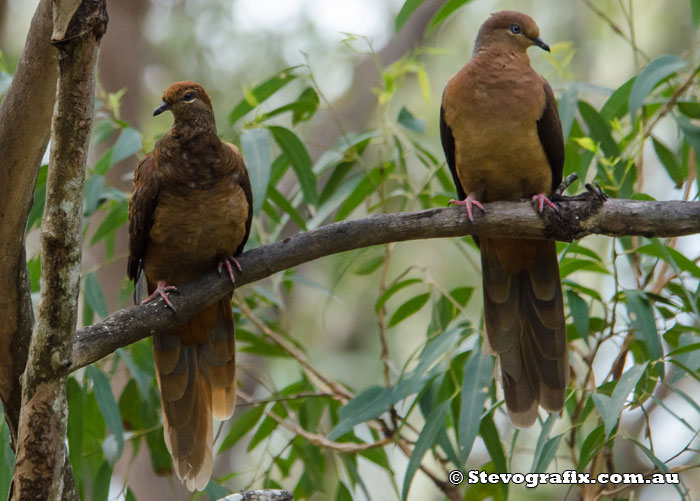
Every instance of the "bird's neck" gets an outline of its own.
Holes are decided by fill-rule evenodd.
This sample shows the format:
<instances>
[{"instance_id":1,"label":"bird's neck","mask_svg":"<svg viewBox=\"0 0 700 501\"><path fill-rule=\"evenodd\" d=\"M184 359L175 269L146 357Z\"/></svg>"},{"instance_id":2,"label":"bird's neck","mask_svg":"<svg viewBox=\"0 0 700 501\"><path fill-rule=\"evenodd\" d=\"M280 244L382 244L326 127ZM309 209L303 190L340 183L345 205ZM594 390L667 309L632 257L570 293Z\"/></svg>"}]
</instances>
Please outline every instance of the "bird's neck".
<instances>
[{"instance_id":1,"label":"bird's neck","mask_svg":"<svg viewBox=\"0 0 700 501\"><path fill-rule=\"evenodd\" d=\"M506 70L511 67L515 67L530 66L530 59L527 52L502 43L492 43L485 47L476 46L470 63L483 68L500 68Z\"/></svg>"}]
</instances>

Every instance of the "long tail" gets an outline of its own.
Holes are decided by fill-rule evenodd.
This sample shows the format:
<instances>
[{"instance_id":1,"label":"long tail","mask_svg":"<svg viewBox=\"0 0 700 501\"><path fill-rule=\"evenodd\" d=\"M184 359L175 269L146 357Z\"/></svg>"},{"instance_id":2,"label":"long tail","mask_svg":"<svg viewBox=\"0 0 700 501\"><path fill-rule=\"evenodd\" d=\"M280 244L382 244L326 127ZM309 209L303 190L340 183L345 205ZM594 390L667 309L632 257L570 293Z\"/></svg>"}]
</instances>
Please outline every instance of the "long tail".
<instances>
[{"instance_id":1,"label":"long tail","mask_svg":"<svg viewBox=\"0 0 700 501\"><path fill-rule=\"evenodd\" d=\"M563 407L569 372L568 353L561 287L555 243L548 240L480 239L483 278L485 322L489 343L499 356L506 403L511 421L518 427L532 426L537 417L539 404L548 411L557 412Z\"/></svg>"},{"instance_id":2,"label":"long tail","mask_svg":"<svg viewBox=\"0 0 700 501\"><path fill-rule=\"evenodd\" d=\"M233 413L236 395L235 353L234 327L229 295L206 309L170 333L154 335L154 355L157 378L162 400L165 443L173 458L175 472L190 490L204 490L211 476L213 461L213 433L212 416L220 420L229 419Z\"/></svg>"}]
</instances>

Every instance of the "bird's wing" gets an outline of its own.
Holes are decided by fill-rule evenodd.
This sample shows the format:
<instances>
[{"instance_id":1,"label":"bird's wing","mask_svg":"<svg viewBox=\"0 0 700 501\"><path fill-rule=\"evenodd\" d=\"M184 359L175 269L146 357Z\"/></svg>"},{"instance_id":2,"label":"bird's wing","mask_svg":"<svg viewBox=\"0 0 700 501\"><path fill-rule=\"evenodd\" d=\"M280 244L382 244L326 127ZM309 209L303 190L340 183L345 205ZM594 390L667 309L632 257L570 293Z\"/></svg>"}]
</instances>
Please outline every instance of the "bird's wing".
<instances>
[{"instance_id":1,"label":"bird's wing","mask_svg":"<svg viewBox=\"0 0 700 501\"><path fill-rule=\"evenodd\" d=\"M232 143L225 143L233 152L234 161L237 169L240 173L238 181L245 194L246 199L248 206L248 213L245 225L245 235L235 252L235 255L242 253L249 236L252 221L253 211L253 201L251 184L246 166L243 158L238 149Z\"/></svg>"},{"instance_id":2,"label":"bird's wing","mask_svg":"<svg viewBox=\"0 0 700 501\"><path fill-rule=\"evenodd\" d=\"M129 278L137 282L143 269L143 260L145 255L149 237L149 232L153 223L153 218L159 194L159 184L155 159L152 153L148 153L137 167L134 176L134 184L131 198L129 204L129 223L128 227L129 237L129 252L127 270Z\"/></svg>"},{"instance_id":3,"label":"bird's wing","mask_svg":"<svg viewBox=\"0 0 700 501\"><path fill-rule=\"evenodd\" d=\"M466 197L464 190L458 177L455 161L455 142L451 127L447 123L445 119L444 105L441 105L440 112L440 128L441 140L447 163L452 174L459 200L464 200Z\"/></svg>"},{"instance_id":4,"label":"bird's wing","mask_svg":"<svg viewBox=\"0 0 700 501\"><path fill-rule=\"evenodd\" d=\"M551 190L554 191L562 181L562 177L565 154L563 132L557 109L556 101L551 87L547 81L542 78L546 98L544 111L537 122L537 129L539 138L552 172L552 185Z\"/></svg>"}]
</instances>

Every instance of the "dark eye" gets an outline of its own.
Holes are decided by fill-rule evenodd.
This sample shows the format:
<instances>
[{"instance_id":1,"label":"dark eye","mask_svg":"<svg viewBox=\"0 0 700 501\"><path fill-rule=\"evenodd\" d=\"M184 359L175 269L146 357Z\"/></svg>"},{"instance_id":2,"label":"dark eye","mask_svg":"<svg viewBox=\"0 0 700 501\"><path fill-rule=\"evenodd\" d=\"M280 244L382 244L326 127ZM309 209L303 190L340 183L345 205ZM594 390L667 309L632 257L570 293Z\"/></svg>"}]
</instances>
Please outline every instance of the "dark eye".
<instances>
[{"instance_id":1,"label":"dark eye","mask_svg":"<svg viewBox=\"0 0 700 501\"><path fill-rule=\"evenodd\" d=\"M514 24L510 26L510 31L515 34L520 34L521 32L521 27L519 26L520 25Z\"/></svg>"},{"instance_id":2,"label":"dark eye","mask_svg":"<svg viewBox=\"0 0 700 501\"><path fill-rule=\"evenodd\" d=\"M186 93L185 93L182 100L186 102L194 100L195 97L193 92L188 92Z\"/></svg>"}]
</instances>

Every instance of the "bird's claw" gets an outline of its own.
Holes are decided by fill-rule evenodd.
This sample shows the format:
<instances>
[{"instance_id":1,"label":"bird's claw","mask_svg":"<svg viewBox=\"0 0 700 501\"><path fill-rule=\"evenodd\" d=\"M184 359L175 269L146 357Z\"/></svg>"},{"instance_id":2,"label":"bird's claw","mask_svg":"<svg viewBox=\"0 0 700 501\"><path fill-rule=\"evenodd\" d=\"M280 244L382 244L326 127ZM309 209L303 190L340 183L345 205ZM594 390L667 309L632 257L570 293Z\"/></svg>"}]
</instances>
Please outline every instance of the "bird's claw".
<instances>
[{"instance_id":1,"label":"bird's claw","mask_svg":"<svg viewBox=\"0 0 700 501\"><path fill-rule=\"evenodd\" d=\"M240 264L236 258L232 256L228 256L219 261L217 266L217 270L220 276L225 265L231 283L235 284L235 278L233 272L232 264L237 268L239 272L243 272Z\"/></svg>"},{"instance_id":2,"label":"bird's claw","mask_svg":"<svg viewBox=\"0 0 700 501\"><path fill-rule=\"evenodd\" d=\"M169 286L163 281L159 281L156 288L153 293L144 300L141 304L145 304L157 298L157 297L161 297L168 307L170 307L174 312L176 309L170 300L167 295L168 292L179 292L176 286Z\"/></svg>"},{"instance_id":3,"label":"bird's claw","mask_svg":"<svg viewBox=\"0 0 700 501\"><path fill-rule=\"evenodd\" d=\"M545 204L550 207L556 212L560 212L558 208L546 195L542 194L532 195L532 201L536 204L538 212L542 214L544 207Z\"/></svg>"},{"instance_id":4,"label":"bird's claw","mask_svg":"<svg viewBox=\"0 0 700 501\"><path fill-rule=\"evenodd\" d=\"M474 194L469 194L466 199L461 201L452 199L448 202L448 206L453 205L457 205L466 206L467 213L469 221L473 223L473 217L472 206L475 206L479 208L484 212L485 212L483 205L472 195Z\"/></svg>"}]
</instances>

